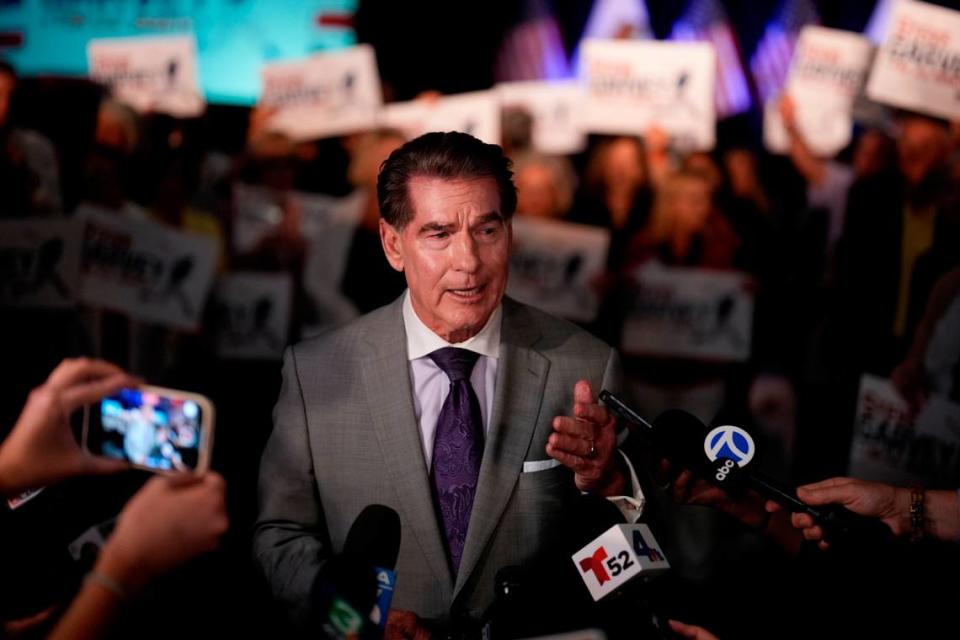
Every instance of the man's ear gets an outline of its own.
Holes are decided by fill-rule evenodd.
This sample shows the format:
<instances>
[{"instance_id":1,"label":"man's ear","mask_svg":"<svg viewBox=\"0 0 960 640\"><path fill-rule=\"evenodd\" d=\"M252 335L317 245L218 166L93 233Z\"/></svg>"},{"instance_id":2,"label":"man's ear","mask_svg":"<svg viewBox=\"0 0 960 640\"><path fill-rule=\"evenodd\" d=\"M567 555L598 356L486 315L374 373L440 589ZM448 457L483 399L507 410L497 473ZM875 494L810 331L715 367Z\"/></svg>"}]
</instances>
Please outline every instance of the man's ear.
<instances>
[{"instance_id":1,"label":"man's ear","mask_svg":"<svg viewBox=\"0 0 960 640\"><path fill-rule=\"evenodd\" d=\"M391 266L396 270L402 272L404 267L403 255L400 234L394 227L381 218L379 222L380 236L383 249L387 259Z\"/></svg>"}]
</instances>

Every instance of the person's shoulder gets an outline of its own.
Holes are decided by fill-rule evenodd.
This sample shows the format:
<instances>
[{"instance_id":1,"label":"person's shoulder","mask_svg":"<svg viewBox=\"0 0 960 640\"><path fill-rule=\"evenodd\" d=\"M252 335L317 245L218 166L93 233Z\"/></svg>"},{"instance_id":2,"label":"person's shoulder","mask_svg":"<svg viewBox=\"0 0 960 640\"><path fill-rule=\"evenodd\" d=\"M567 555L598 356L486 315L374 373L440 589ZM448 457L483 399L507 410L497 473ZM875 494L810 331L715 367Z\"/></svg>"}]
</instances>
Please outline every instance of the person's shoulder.
<instances>
[{"instance_id":1,"label":"person's shoulder","mask_svg":"<svg viewBox=\"0 0 960 640\"><path fill-rule=\"evenodd\" d=\"M400 308L401 298L394 302L381 307L341 325L327 329L316 335L302 340L290 347L297 359L320 357L327 358L344 356L355 352L371 342L394 333L402 333L402 316Z\"/></svg>"},{"instance_id":2,"label":"person's shoulder","mask_svg":"<svg viewBox=\"0 0 960 640\"><path fill-rule=\"evenodd\" d=\"M607 358L613 350L611 346L576 324L548 313L535 307L504 297L504 312L512 326L521 331L535 332L539 334L535 346L540 352L570 352Z\"/></svg>"}]
</instances>

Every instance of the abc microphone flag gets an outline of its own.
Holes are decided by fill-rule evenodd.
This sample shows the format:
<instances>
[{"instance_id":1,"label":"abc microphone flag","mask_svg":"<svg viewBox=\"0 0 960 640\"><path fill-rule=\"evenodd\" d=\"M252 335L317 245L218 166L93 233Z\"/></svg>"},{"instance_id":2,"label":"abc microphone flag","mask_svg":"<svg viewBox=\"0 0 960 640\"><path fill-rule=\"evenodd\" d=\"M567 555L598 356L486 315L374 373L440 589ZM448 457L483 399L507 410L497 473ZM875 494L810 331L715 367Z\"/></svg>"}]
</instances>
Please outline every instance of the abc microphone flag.
<instances>
[{"instance_id":1,"label":"abc microphone flag","mask_svg":"<svg viewBox=\"0 0 960 640\"><path fill-rule=\"evenodd\" d=\"M646 524L617 524L607 530L573 555L572 559L583 581L594 600L598 601L621 587L638 575L649 576L658 575L670 567L665 555Z\"/></svg>"}]
</instances>

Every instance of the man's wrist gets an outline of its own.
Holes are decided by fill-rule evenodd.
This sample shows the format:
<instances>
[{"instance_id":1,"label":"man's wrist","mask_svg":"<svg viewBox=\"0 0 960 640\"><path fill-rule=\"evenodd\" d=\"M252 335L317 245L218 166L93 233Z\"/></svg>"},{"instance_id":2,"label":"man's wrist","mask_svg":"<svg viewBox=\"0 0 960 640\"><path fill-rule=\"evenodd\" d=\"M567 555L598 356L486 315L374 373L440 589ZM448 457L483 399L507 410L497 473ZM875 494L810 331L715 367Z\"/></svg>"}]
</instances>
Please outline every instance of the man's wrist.
<instances>
[{"instance_id":1,"label":"man's wrist","mask_svg":"<svg viewBox=\"0 0 960 640\"><path fill-rule=\"evenodd\" d=\"M132 559L126 557L119 549L109 543L103 547L94 567L93 571L119 584L128 597L133 597L142 590L146 583L147 577L144 570Z\"/></svg>"}]
</instances>

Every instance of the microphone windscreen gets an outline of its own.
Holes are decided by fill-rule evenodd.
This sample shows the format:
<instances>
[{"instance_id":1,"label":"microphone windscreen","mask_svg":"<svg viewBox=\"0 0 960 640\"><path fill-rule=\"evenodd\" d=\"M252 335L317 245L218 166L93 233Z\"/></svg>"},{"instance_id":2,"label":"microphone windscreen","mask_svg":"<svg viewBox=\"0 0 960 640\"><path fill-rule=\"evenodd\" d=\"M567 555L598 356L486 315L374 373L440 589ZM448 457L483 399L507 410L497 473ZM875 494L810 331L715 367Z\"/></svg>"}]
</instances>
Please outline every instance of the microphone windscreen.
<instances>
[{"instance_id":1,"label":"microphone windscreen","mask_svg":"<svg viewBox=\"0 0 960 640\"><path fill-rule=\"evenodd\" d=\"M344 543L343 553L352 557L359 558L372 566L394 570L398 558L401 539L401 526L399 516L395 510L384 505L372 504L364 508L351 526Z\"/></svg>"}]
</instances>

